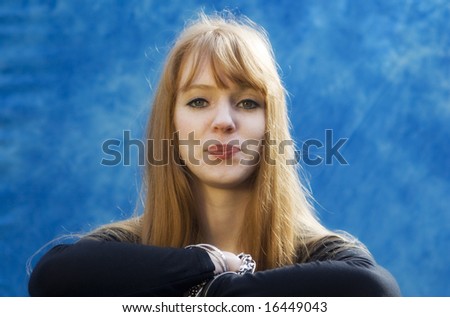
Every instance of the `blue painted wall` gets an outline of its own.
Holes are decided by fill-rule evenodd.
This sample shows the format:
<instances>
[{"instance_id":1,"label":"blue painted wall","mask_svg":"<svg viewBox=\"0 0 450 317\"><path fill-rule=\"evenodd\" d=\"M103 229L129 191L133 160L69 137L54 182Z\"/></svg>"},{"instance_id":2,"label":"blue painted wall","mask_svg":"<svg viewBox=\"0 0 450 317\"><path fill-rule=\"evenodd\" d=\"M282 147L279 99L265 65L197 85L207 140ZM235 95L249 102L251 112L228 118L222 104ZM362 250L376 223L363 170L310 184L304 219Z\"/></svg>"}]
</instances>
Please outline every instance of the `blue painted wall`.
<instances>
[{"instance_id":1,"label":"blue painted wall","mask_svg":"<svg viewBox=\"0 0 450 317\"><path fill-rule=\"evenodd\" d=\"M208 12L226 7L247 15L268 30L290 95L290 106L294 135L297 143L313 138L324 141L325 129L333 129L335 139L349 138L340 151L349 164L305 166L317 202L321 219L331 228L347 230L367 244L379 262L395 274L405 296L450 296L450 201L450 26L450 7L448 1L345 1L217 1L213 3L186 0L172 3L153 1L1 1L0 9L0 296L27 296L25 265L30 256L48 241L62 234L85 231L103 223L128 217L134 209L139 183L139 169L136 165L109 167L99 165L102 158L101 143L108 138L121 138L123 130L131 130L132 137L140 138L145 124L149 101L167 48L186 20L202 7ZM317 149L314 155L324 156L323 149Z\"/></svg>"}]
</instances>

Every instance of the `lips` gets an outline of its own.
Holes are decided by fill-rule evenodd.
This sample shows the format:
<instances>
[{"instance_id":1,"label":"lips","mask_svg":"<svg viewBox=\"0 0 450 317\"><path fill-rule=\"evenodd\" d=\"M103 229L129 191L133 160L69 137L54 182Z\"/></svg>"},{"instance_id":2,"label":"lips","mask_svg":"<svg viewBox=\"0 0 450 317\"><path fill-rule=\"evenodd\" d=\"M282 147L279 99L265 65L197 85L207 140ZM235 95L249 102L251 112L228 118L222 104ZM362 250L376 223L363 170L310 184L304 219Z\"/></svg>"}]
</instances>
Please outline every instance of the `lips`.
<instances>
[{"instance_id":1,"label":"lips","mask_svg":"<svg viewBox=\"0 0 450 317\"><path fill-rule=\"evenodd\" d=\"M239 147L235 146L236 145L224 144L215 144L208 146L208 147L207 151L209 155L212 155L218 158L222 159L226 159L232 157L236 152L240 151Z\"/></svg>"}]
</instances>

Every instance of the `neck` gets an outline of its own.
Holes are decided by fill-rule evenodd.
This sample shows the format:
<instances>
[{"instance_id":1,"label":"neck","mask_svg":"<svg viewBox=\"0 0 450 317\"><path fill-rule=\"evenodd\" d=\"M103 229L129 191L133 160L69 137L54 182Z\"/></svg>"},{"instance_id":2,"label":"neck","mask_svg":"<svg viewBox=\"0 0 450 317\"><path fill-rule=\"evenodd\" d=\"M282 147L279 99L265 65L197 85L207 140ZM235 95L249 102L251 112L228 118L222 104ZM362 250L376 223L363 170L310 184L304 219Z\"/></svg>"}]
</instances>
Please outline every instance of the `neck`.
<instances>
[{"instance_id":1,"label":"neck","mask_svg":"<svg viewBox=\"0 0 450 317\"><path fill-rule=\"evenodd\" d=\"M239 238L244 220L245 210L250 199L250 188L229 189L213 188L206 185L200 185L196 191L196 198L199 204L199 210L200 228L205 243L214 245L224 251L238 253L242 252L239 243Z\"/></svg>"}]
</instances>

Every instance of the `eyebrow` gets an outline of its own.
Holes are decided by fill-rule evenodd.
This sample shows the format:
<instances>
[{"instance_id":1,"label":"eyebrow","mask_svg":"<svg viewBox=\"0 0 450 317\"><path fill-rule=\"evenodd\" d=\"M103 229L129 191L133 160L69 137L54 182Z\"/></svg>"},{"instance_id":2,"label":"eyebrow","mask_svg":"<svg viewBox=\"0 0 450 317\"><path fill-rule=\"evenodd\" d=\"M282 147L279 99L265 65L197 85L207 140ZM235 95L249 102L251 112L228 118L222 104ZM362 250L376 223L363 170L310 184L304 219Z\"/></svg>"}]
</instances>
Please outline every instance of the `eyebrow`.
<instances>
[{"instance_id":1,"label":"eyebrow","mask_svg":"<svg viewBox=\"0 0 450 317\"><path fill-rule=\"evenodd\" d=\"M196 89L205 90L211 90L220 88L215 85L201 84L194 84L192 85L186 85L182 86L179 90L179 92L184 93L188 92L188 91ZM239 92L244 92L250 90L256 91L255 90L255 89L249 86L245 85L243 87L239 87L237 90L241 91Z\"/></svg>"},{"instance_id":2,"label":"eyebrow","mask_svg":"<svg viewBox=\"0 0 450 317\"><path fill-rule=\"evenodd\" d=\"M190 90L197 89L209 90L218 88L218 87L210 85L202 84L196 84L192 85L185 85L181 87L180 91L184 93Z\"/></svg>"}]
</instances>

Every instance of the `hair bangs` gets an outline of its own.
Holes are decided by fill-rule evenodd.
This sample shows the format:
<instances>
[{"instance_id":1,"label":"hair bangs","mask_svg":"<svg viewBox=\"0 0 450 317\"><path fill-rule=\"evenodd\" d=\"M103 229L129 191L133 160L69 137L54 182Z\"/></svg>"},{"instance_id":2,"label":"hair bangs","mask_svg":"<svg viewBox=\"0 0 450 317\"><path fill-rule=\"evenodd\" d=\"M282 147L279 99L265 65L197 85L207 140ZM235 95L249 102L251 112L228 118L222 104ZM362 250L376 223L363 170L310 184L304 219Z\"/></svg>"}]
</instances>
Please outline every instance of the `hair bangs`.
<instances>
[{"instance_id":1,"label":"hair bangs","mask_svg":"<svg viewBox=\"0 0 450 317\"><path fill-rule=\"evenodd\" d=\"M178 85L180 90L184 90L191 85L193 81L205 66L211 67L215 82L219 88L229 88L230 83L243 87L248 87L260 91L265 97L268 90L266 83L263 79L265 77L262 65L258 64L257 52L252 51L245 41L235 34L218 29L202 34L187 51L191 52L182 60L180 70L188 71L184 76L183 84L180 82L182 76L181 71L178 75ZM183 67L190 63L189 69Z\"/></svg>"}]
</instances>

